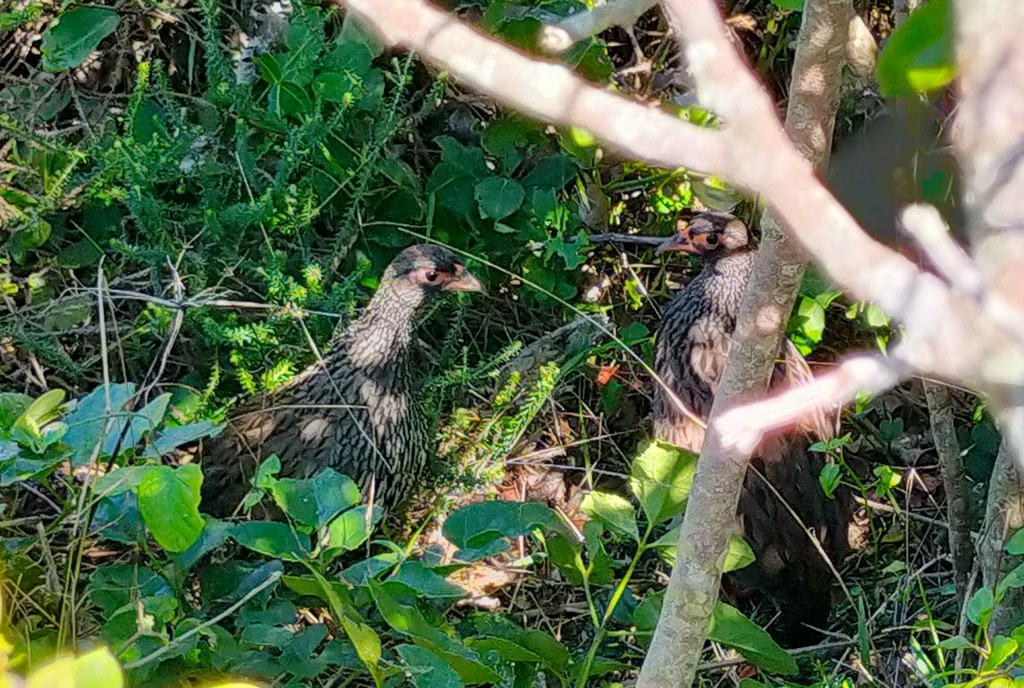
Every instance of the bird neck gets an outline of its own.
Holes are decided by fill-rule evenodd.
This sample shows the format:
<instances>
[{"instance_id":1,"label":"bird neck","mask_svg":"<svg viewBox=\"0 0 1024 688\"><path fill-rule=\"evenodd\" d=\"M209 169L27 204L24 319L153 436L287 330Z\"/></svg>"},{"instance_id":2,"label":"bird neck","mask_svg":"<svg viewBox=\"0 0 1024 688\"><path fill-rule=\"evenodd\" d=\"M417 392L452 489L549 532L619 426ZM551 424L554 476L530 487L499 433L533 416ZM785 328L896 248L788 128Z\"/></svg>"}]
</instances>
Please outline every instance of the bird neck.
<instances>
[{"instance_id":1,"label":"bird neck","mask_svg":"<svg viewBox=\"0 0 1024 688\"><path fill-rule=\"evenodd\" d=\"M351 363L357 367L368 369L393 367L406 356L412 343L415 321L423 302L424 295L421 289L407 286L391 280L384 280L360 317L354 321L343 333L345 350Z\"/></svg>"}]
</instances>

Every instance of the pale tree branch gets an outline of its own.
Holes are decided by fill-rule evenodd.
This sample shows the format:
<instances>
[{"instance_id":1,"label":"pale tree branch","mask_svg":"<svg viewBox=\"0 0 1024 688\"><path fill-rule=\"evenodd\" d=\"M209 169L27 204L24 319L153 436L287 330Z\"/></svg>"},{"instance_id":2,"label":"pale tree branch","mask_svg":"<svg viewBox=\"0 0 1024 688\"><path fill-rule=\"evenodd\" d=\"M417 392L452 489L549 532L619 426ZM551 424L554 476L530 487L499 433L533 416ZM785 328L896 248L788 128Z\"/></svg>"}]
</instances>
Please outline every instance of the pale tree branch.
<instances>
[{"instance_id":1,"label":"pale tree branch","mask_svg":"<svg viewBox=\"0 0 1024 688\"><path fill-rule=\"evenodd\" d=\"M910 376L911 368L903 362L897 351L888 358L879 355L858 355L847 358L829 373L819 376L807 384L791 387L758 401L738 406L727 411L712 422L719 432L724 447L741 452L751 452L767 433L791 427L821 409L845 405L853 401L860 394L878 395L892 388Z\"/></svg>"},{"instance_id":2,"label":"pale tree branch","mask_svg":"<svg viewBox=\"0 0 1024 688\"><path fill-rule=\"evenodd\" d=\"M974 560L973 544L971 539L969 507L969 491L954 420L952 397L947 386L939 382L923 379L923 383L929 415L933 441L943 477L947 506L946 510L949 523L949 541L952 558L954 577L958 599L961 605L966 604L969 591L969 582Z\"/></svg>"},{"instance_id":3,"label":"pale tree branch","mask_svg":"<svg viewBox=\"0 0 1024 688\"><path fill-rule=\"evenodd\" d=\"M729 355L717 387L706 436L681 529L678 554L665 595L661 615L636 688L688 686L693 680L720 585L722 553L727 549L750 454L757 442L740 447L728 445L719 419L741 400L768 388L788 317L793 308L805 266L803 254L788 239L770 210L761 218L762 240L739 312ZM674 27L680 34L697 86L698 97L706 98L706 104L725 116L728 128L735 133L757 127L763 135L789 137L813 168L824 168L830 149L853 0L807 0L795 58L784 133L774 133L775 110L737 53L724 40L722 23L712 3L675 1L666 3ZM777 145L793 150L781 140ZM749 97L737 99L737 92Z\"/></svg>"},{"instance_id":4,"label":"pale tree branch","mask_svg":"<svg viewBox=\"0 0 1024 688\"><path fill-rule=\"evenodd\" d=\"M579 12L566 18L558 23L545 26L541 33L539 41L541 49L549 53L563 53L580 41L600 33L614 26L630 26L643 14L658 4L658 0L610 0L603 5L599 5L590 10Z\"/></svg>"}]
</instances>

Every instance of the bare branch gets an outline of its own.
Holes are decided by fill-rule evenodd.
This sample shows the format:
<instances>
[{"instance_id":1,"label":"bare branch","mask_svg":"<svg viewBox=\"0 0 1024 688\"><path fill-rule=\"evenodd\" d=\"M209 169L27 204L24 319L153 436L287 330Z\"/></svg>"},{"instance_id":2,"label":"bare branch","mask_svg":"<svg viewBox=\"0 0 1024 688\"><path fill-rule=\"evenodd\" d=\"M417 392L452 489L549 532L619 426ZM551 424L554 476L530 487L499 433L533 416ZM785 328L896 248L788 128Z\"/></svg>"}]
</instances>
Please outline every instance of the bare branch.
<instances>
[{"instance_id":1,"label":"bare branch","mask_svg":"<svg viewBox=\"0 0 1024 688\"><path fill-rule=\"evenodd\" d=\"M926 204L913 204L904 209L900 218L903 229L913 238L940 274L954 287L966 295L977 296L984 288L984 277L981 271L951 236L947 226L938 212L934 207Z\"/></svg>"},{"instance_id":2,"label":"bare branch","mask_svg":"<svg viewBox=\"0 0 1024 688\"><path fill-rule=\"evenodd\" d=\"M949 526L949 541L958 601L965 605L969 594L968 585L974 561L974 552L970 529L969 502L969 491L964 468L964 464L957 438L953 412L953 400L945 384L925 379L923 383L928 408L933 441L941 469L946 495L946 509Z\"/></svg>"},{"instance_id":3,"label":"bare branch","mask_svg":"<svg viewBox=\"0 0 1024 688\"><path fill-rule=\"evenodd\" d=\"M588 84L563 65L531 59L521 52L484 36L476 30L420 0L344 0L344 4L381 35L386 43L414 49L427 60L444 66L459 81L482 92L495 96L522 113L546 122L576 126L587 130L627 157L670 169L679 167L724 169L740 166L741 162L730 148L728 140L717 132L684 122L659 108L647 107Z\"/></svg>"},{"instance_id":4,"label":"bare branch","mask_svg":"<svg viewBox=\"0 0 1024 688\"><path fill-rule=\"evenodd\" d=\"M640 16L656 5L659 0L610 0L606 4L595 7L591 10L577 13L556 24L544 26L539 41L541 49L552 54L564 52L583 39L596 35L614 26L630 26Z\"/></svg>"},{"instance_id":5,"label":"bare branch","mask_svg":"<svg viewBox=\"0 0 1024 688\"><path fill-rule=\"evenodd\" d=\"M790 388L757 402L737 407L725 412L713 422L721 436L723 446L747 453L751 452L768 432L790 427L822 408L851 403L861 392L876 395L889 389L911 375L906 365L901 365L899 357L885 358L880 355L859 355L847 359L831 372L818 377L808 384Z\"/></svg>"}]
</instances>

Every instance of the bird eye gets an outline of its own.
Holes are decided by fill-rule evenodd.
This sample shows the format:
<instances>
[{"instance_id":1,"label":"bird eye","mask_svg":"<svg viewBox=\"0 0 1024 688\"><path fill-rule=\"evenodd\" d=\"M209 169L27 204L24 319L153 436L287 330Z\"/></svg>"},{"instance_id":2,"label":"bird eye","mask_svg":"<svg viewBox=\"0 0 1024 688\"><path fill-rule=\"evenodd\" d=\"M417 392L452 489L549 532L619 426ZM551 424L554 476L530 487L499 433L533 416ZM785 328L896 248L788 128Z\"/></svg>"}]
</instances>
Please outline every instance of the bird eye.
<instances>
[{"instance_id":1,"label":"bird eye","mask_svg":"<svg viewBox=\"0 0 1024 688\"><path fill-rule=\"evenodd\" d=\"M425 278L427 281L432 283L436 281L438 276L436 271L429 271L425 273Z\"/></svg>"},{"instance_id":2,"label":"bird eye","mask_svg":"<svg viewBox=\"0 0 1024 688\"><path fill-rule=\"evenodd\" d=\"M712 234L707 236L705 240L708 245L713 246L717 245L719 241L719 236Z\"/></svg>"}]
</instances>

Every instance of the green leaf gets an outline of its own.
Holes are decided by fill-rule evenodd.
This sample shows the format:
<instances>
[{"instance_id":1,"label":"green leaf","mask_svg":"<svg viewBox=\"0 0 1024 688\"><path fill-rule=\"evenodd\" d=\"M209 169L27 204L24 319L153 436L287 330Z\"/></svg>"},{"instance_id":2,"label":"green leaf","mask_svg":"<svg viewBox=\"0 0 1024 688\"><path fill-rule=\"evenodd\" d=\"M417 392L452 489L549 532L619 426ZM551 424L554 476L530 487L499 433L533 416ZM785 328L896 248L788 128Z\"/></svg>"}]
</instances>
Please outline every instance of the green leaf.
<instances>
[{"instance_id":1,"label":"green leaf","mask_svg":"<svg viewBox=\"0 0 1024 688\"><path fill-rule=\"evenodd\" d=\"M481 181L474 188L474 196L477 201L482 218L492 218L498 220L505 218L520 208L525 198L525 191L519 183L511 179L491 176Z\"/></svg>"},{"instance_id":2,"label":"green leaf","mask_svg":"<svg viewBox=\"0 0 1024 688\"><path fill-rule=\"evenodd\" d=\"M943 87L952 81L956 74L952 36L953 32L951 13L948 0L931 0L913 12L904 24L892 34L879 56L877 67L877 79L882 96L911 96Z\"/></svg>"},{"instance_id":3,"label":"green leaf","mask_svg":"<svg viewBox=\"0 0 1024 688\"><path fill-rule=\"evenodd\" d=\"M367 29L354 13L348 11L344 17L341 31L338 38L339 42L359 44L366 48L372 58L378 58L384 51L384 46L374 34Z\"/></svg>"},{"instance_id":4,"label":"green leaf","mask_svg":"<svg viewBox=\"0 0 1024 688\"><path fill-rule=\"evenodd\" d=\"M841 469L837 464L827 463L822 468L819 478L819 482L823 490L827 497L833 498L835 491L839 486L841 481Z\"/></svg>"},{"instance_id":5,"label":"green leaf","mask_svg":"<svg viewBox=\"0 0 1024 688\"><path fill-rule=\"evenodd\" d=\"M300 115L312 111L313 107L312 101L308 93L304 87L291 81L287 81L274 88L278 89L276 101L280 112L287 115Z\"/></svg>"},{"instance_id":6,"label":"green leaf","mask_svg":"<svg viewBox=\"0 0 1024 688\"><path fill-rule=\"evenodd\" d=\"M406 666L407 672L411 675L412 683L417 688L461 688L465 685L455 671L450 667L446 661L430 650L413 645L400 645L396 649Z\"/></svg>"},{"instance_id":7,"label":"green leaf","mask_svg":"<svg viewBox=\"0 0 1024 688\"><path fill-rule=\"evenodd\" d=\"M788 675L797 673L798 668L794 659L772 640L768 633L751 621L736 609L719 601L715 606L707 638L737 650L747 659L759 667L774 673Z\"/></svg>"},{"instance_id":8,"label":"green leaf","mask_svg":"<svg viewBox=\"0 0 1024 688\"><path fill-rule=\"evenodd\" d=\"M171 558L182 571L189 569L206 554L223 545L231 534L232 524L217 520L204 515L205 526L199 538L186 550L178 554L172 554Z\"/></svg>"},{"instance_id":9,"label":"green leaf","mask_svg":"<svg viewBox=\"0 0 1024 688\"><path fill-rule=\"evenodd\" d=\"M1005 548L1007 553L1016 556L1024 555L1024 529L1020 529L1013 534L1006 543Z\"/></svg>"},{"instance_id":10,"label":"green leaf","mask_svg":"<svg viewBox=\"0 0 1024 688\"><path fill-rule=\"evenodd\" d=\"M535 502L488 501L468 505L457 510L446 519L443 528L444 536L459 549L475 549L484 547L503 537L512 538L527 534L539 528L563 533L567 530L555 512L545 505Z\"/></svg>"},{"instance_id":11,"label":"green leaf","mask_svg":"<svg viewBox=\"0 0 1024 688\"><path fill-rule=\"evenodd\" d=\"M60 658L31 673L24 684L25 688L122 688L125 684L120 665L107 648L99 648L75 658L69 657Z\"/></svg>"},{"instance_id":12,"label":"green leaf","mask_svg":"<svg viewBox=\"0 0 1024 688\"><path fill-rule=\"evenodd\" d=\"M18 393L8 392L0 392L0 429L5 431L11 429L14 424L21 415L31 406L33 399L27 395Z\"/></svg>"},{"instance_id":13,"label":"green leaf","mask_svg":"<svg viewBox=\"0 0 1024 688\"><path fill-rule=\"evenodd\" d=\"M358 90L351 78L344 74L335 72L326 72L317 75L313 85L314 92L320 99L342 105L349 105L353 101Z\"/></svg>"},{"instance_id":14,"label":"green leaf","mask_svg":"<svg viewBox=\"0 0 1024 688\"><path fill-rule=\"evenodd\" d=\"M610 530L620 535L632 538L635 542L639 542L639 534L633 505L629 501L618 495L600 492L592 492L584 498L580 508L590 516L598 519Z\"/></svg>"},{"instance_id":15,"label":"green leaf","mask_svg":"<svg viewBox=\"0 0 1024 688\"><path fill-rule=\"evenodd\" d=\"M281 84L284 78L281 64L278 61L278 57L269 53L255 56L251 59L258 67L264 80L273 86Z\"/></svg>"},{"instance_id":16,"label":"green leaf","mask_svg":"<svg viewBox=\"0 0 1024 688\"><path fill-rule=\"evenodd\" d=\"M307 561L306 566L320 584L323 598L327 600L335 619L340 621L343 629L356 651L357 655L371 675L377 688L383 687L383 676L379 666L382 645L380 638L374 630L367 625L348 600L347 595L339 592Z\"/></svg>"},{"instance_id":17,"label":"green leaf","mask_svg":"<svg viewBox=\"0 0 1024 688\"><path fill-rule=\"evenodd\" d=\"M985 660L981 668L981 672L993 671L1002 665L1016 653L1018 649L1018 644L1016 640L1005 636L997 635L992 641L992 646L988 656Z\"/></svg>"},{"instance_id":18,"label":"green leaf","mask_svg":"<svg viewBox=\"0 0 1024 688\"><path fill-rule=\"evenodd\" d=\"M697 454L660 442L653 442L634 462L629 480L631 488L638 499L649 521L656 525L662 523L683 512L691 487L697 464Z\"/></svg>"},{"instance_id":19,"label":"green leaf","mask_svg":"<svg viewBox=\"0 0 1024 688\"><path fill-rule=\"evenodd\" d=\"M738 535L734 534L730 536L723 566L723 572L728 572L740 569L749 565L755 561L756 557L753 551L747 542Z\"/></svg>"},{"instance_id":20,"label":"green leaf","mask_svg":"<svg viewBox=\"0 0 1024 688\"><path fill-rule=\"evenodd\" d=\"M968 602L965 608L965 612L969 620L973 623L979 626L986 626L994 610L995 602L992 589L986 586L977 590Z\"/></svg>"},{"instance_id":21,"label":"green leaf","mask_svg":"<svg viewBox=\"0 0 1024 688\"><path fill-rule=\"evenodd\" d=\"M55 389L44 393L30 403L24 411L13 424L12 429L20 429L32 437L40 437L42 427L58 417L60 407L64 400L66 394L64 390Z\"/></svg>"},{"instance_id":22,"label":"green leaf","mask_svg":"<svg viewBox=\"0 0 1024 688\"><path fill-rule=\"evenodd\" d=\"M804 6L805 0L771 0L772 4L784 10L798 11L802 11Z\"/></svg>"},{"instance_id":23,"label":"green leaf","mask_svg":"<svg viewBox=\"0 0 1024 688\"><path fill-rule=\"evenodd\" d=\"M562 643L548 633L537 629L525 629L506 617L501 615L477 613L470 618L475 634L486 638L499 639L512 643L533 655L541 658L542 663L561 677L566 676L571 668L572 656Z\"/></svg>"},{"instance_id":24,"label":"green leaf","mask_svg":"<svg viewBox=\"0 0 1024 688\"><path fill-rule=\"evenodd\" d=\"M101 41L115 30L120 22L120 17L114 10L95 7L77 7L61 13L57 23L51 26L43 33L41 49L44 70L55 72L72 69L81 65L96 48Z\"/></svg>"},{"instance_id":25,"label":"green leaf","mask_svg":"<svg viewBox=\"0 0 1024 688\"><path fill-rule=\"evenodd\" d=\"M43 245L51 235L52 228L49 222L41 219L37 219L13 233L8 242L8 246L11 257L18 265L24 264L30 251Z\"/></svg>"},{"instance_id":26,"label":"green leaf","mask_svg":"<svg viewBox=\"0 0 1024 688\"><path fill-rule=\"evenodd\" d=\"M237 524L232 528L231 537L242 546L261 554L289 561L303 561L307 559L310 548L309 539L294 532L284 523L260 521L250 521Z\"/></svg>"},{"instance_id":27,"label":"green leaf","mask_svg":"<svg viewBox=\"0 0 1024 688\"><path fill-rule=\"evenodd\" d=\"M369 537L374 527L383 514L375 506L372 515L368 515L370 507L366 504L345 512L332 521L328 527L328 542L326 556L330 559L344 552L351 551L363 544Z\"/></svg>"},{"instance_id":28,"label":"green leaf","mask_svg":"<svg viewBox=\"0 0 1024 688\"><path fill-rule=\"evenodd\" d=\"M975 649L975 645L968 639L962 636L955 636L938 642L937 647L941 649L948 650Z\"/></svg>"},{"instance_id":29,"label":"green leaf","mask_svg":"<svg viewBox=\"0 0 1024 688\"><path fill-rule=\"evenodd\" d=\"M354 481L330 468L326 468L313 477L306 479L294 479L286 478L278 479L270 485L269 489L275 501L290 518L303 525L313 528L319 527L327 523L338 514L360 502L360 492Z\"/></svg>"},{"instance_id":30,"label":"green leaf","mask_svg":"<svg viewBox=\"0 0 1024 688\"><path fill-rule=\"evenodd\" d=\"M1024 587L1024 564L1020 564L1009 572L1003 578L999 583L996 590L996 600L1002 600L1008 590L1012 589L1016 589Z\"/></svg>"},{"instance_id":31,"label":"green leaf","mask_svg":"<svg viewBox=\"0 0 1024 688\"><path fill-rule=\"evenodd\" d=\"M481 683L501 683L501 678L492 669L482 662L479 656L460 642L448 636L433 623L429 622L416 607L398 602L388 591L385 585L372 581L368 585L381 615L392 629L416 639L418 645L428 648L442 657L459 675L464 682L472 684Z\"/></svg>"},{"instance_id":32,"label":"green leaf","mask_svg":"<svg viewBox=\"0 0 1024 688\"><path fill-rule=\"evenodd\" d=\"M208 420L193 423L164 429L159 432L150 445L147 452L148 456L160 457L169 453L180 446L193 443L200 439L216 437L224 427Z\"/></svg>"},{"instance_id":33,"label":"green leaf","mask_svg":"<svg viewBox=\"0 0 1024 688\"><path fill-rule=\"evenodd\" d=\"M442 576L418 561L408 560L401 564L398 570L388 578L388 583L400 583L424 598L433 599L442 599L463 598L468 594L460 587L449 582Z\"/></svg>"},{"instance_id":34,"label":"green leaf","mask_svg":"<svg viewBox=\"0 0 1024 688\"><path fill-rule=\"evenodd\" d=\"M175 470L167 466L149 466L140 481L137 490L139 510L146 525L159 545L170 552L183 552L195 543L203 531L205 523L198 511L202 478L201 470L197 464L187 464Z\"/></svg>"}]
</instances>

